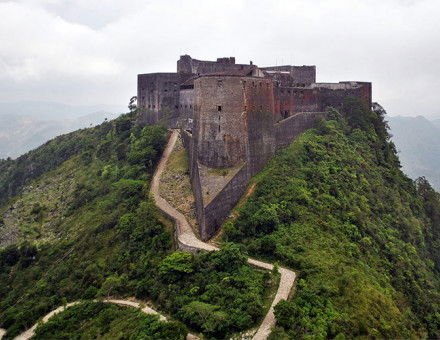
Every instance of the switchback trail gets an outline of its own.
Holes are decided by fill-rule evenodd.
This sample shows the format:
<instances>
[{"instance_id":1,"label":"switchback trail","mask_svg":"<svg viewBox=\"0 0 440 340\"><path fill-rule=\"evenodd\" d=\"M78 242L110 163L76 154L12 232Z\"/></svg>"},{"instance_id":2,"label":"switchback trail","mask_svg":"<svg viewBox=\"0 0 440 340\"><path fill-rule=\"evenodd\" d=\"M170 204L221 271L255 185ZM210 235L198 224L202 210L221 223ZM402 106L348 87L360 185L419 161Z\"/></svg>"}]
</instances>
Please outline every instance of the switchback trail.
<instances>
[{"instance_id":1,"label":"switchback trail","mask_svg":"<svg viewBox=\"0 0 440 340\"><path fill-rule=\"evenodd\" d=\"M142 303L137 302L129 300L117 299L106 299L101 302L115 304L123 306L127 306L131 307L138 308L144 313L148 314L159 315L159 321L167 321L166 317L160 314L151 308L147 306L143 306ZM75 301L59 307L52 311L47 314L42 318L41 323L45 323L53 316L63 311L69 307L76 305L85 301ZM40 322L36 322L31 328L14 338L14 340L27 340L31 338L35 335L35 330L40 324ZM191 334L187 334L187 340L195 340L199 338ZM92 300L95 302L99 302L99 300ZM0 333L0 339L3 334Z\"/></svg>"},{"instance_id":2,"label":"switchback trail","mask_svg":"<svg viewBox=\"0 0 440 340\"><path fill-rule=\"evenodd\" d=\"M174 221L176 229L176 235L179 246L185 251L201 250L208 251L217 251L219 248L201 241L196 236L194 232L184 216L174 208L164 199L160 196L159 187L160 178L165 168L170 155L172 152L179 135L178 130L172 130L172 133L151 181L150 191L154 198L157 206L162 212ZM268 312L259 327L252 340L263 340L267 338L270 333L271 329L275 324L274 307L280 300L287 299L294 283L296 275L295 272L285 268L279 267L280 279L279 285L276 294ZM140 308L143 313L159 315L160 321L166 321L165 317L149 307L141 307L141 303L128 300L116 299L107 299L102 302ZM81 301L77 301L66 304L66 306L61 306L45 315L41 322L44 323L48 321L52 316L63 311L69 307L81 303ZM40 323L39 321L30 328L13 339L16 340L27 340L35 335L35 330ZM250 258L246 261L255 267L267 270L272 270L274 265ZM188 334L187 339L192 340L198 339L198 337L192 334ZM0 340L4 333L4 330L0 328ZM96 302L99 300L92 300Z\"/></svg>"},{"instance_id":3,"label":"switchback trail","mask_svg":"<svg viewBox=\"0 0 440 340\"><path fill-rule=\"evenodd\" d=\"M170 205L165 199L160 196L159 185L161 176L165 168L169 158L173 150L179 134L179 130L172 130L169 140L154 174L151 182L150 191L154 198L157 206L163 213L174 221L176 228L176 233L177 241L181 249L186 251L197 250L214 251L219 250L219 248L201 241L197 237L189 224L183 214L182 214ZM277 292L269 310L253 338L255 340L262 340L267 338L270 333L271 329L275 324L274 307L280 300L287 299L294 283L296 275L295 272L285 268L279 267L280 276L280 280ZM271 264L248 258L247 262L256 267L268 270L271 270L275 267Z\"/></svg>"}]
</instances>

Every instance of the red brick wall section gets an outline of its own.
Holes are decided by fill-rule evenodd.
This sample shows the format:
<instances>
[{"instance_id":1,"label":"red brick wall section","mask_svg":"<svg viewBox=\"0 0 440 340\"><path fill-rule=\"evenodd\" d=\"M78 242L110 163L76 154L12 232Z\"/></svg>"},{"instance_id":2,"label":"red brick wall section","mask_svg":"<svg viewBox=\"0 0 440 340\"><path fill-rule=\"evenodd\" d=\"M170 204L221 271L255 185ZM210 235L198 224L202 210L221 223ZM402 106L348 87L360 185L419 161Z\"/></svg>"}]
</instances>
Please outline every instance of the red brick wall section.
<instances>
[{"instance_id":1,"label":"red brick wall section","mask_svg":"<svg viewBox=\"0 0 440 340\"><path fill-rule=\"evenodd\" d=\"M300 87L275 87L275 95L276 101L274 115L275 113L275 120L279 121L299 112L318 112L318 103L317 92L315 89Z\"/></svg>"}]
</instances>

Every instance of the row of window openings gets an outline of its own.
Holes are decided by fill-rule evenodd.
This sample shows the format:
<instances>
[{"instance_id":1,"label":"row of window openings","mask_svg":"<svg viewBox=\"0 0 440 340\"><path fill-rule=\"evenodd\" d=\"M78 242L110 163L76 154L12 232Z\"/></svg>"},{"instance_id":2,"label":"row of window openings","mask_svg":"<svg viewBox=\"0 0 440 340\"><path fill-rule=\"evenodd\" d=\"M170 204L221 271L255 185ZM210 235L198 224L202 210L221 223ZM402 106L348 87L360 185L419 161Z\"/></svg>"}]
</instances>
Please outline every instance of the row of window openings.
<instances>
[{"instance_id":1,"label":"row of window openings","mask_svg":"<svg viewBox=\"0 0 440 340\"><path fill-rule=\"evenodd\" d=\"M177 92L177 89L172 89L174 90L168 89L164 89L164 92L169 92L167 91L171 92L171 91L175 93ZM154 94L154 90L150 90L150 94L153 95Z\"/></svg>"},{"instance_id":2,"label":"row of window openings","mask_svg":"<svg viewBox=\"0 0 440 340\"><path fill-rule=\"evenodd\" d=\"M177 86L177 82L164 82L164 84L163 82L164 86L170 86L172 85ZM150 86L154 86L154 82L150 82Z\"/></svg>"},{"instance_id":3,"label":"row of window openings","mask_svg":"<svg viewBox=\"0 0 440 340\"><path fill-rule=\"evenodd\" d=\"M155 106L156 105L148 105L149 110L150 109L153 108L154 110ZM182 105L181 103L180 108L188 108L188 105ZM175 105L175 109L177 109L180 107L177 105ZM192 107L192 105L189 105L190 110Z\"/></svg>"},{"instance_id":4,"label":"row of window openings","mask_svg":"<svg viewBox=\"0 0 440 340\"><path fill-rule=\"evenodd\" d=\"M222 106L217 106L217 111L221 112L222 110ZM155 109L155 105L148 105L148 108L150 109L152 109L150 108ZM188 105L182 105L181 103L180 108L188 108ZM177 105L175 105L175 109L177 109L180 107ZM263 107L262 105L261 105L259 107L262 111ZM244 106L244 110L247 110L247 106ZM192 109L192 105L189 105L189 108Z\"/></svg>"},{"instance_id":5,"label":"row of window openings","mask_svg":"<svg viewBox=\"0 0 440 340\"><path fill-rule=\"evenodd\" d=\"M221 112L222 110L222 106L217 106L217 111ZM263 108L262 104L261 106L260 104L259 109L262 110ZM247 110L247 106L244 106L244 110L246 111Z\"/></svg>"},{"instance_id":6,"label":"row of window openings","mask_svg":"<svg viewBox=\"0 0 440 340\"><path fill-rule=\"evenodd\" d=\"M252 81L252 87L256 87L255 81ZM243 87L245 87L247 82L248 81L243 81L242 84L243 82ZM266 84L267 88L270 88L270 84L268 81ZM259 82L259 86L260 88L264 85L263 84L262 82ZM220 80L219 82L221 82Z\"/></svg>"},{"instance_id":7,"label":"row of window openings","mask_svg":"<svg viewBox=\"0 0 440 340\"><path fill-rule=\"evenodd\" d=\"M298 94L302 95L305 94L301 91L302 92L297 93L299 92L294 92L295 95L299 95ZM290 94L291 94L291 90L287 90L287 93ZM282 89L279 91L282 93L284 93L284 90Z\"/></svg>"},{"instance_id":8,"label":"row of window openings","mask_svg":"<svg viewBox=\"0 0 440 340\"><path fill-rule=\"evenodd\" d=\"M297 87L305 87L308 85L304 83L295 83L292 85L290 86ZM275 86L278 87L280 87L281 83L282 82L277 81L276 83L275 81Z\"/></svg>"}]
</instances>

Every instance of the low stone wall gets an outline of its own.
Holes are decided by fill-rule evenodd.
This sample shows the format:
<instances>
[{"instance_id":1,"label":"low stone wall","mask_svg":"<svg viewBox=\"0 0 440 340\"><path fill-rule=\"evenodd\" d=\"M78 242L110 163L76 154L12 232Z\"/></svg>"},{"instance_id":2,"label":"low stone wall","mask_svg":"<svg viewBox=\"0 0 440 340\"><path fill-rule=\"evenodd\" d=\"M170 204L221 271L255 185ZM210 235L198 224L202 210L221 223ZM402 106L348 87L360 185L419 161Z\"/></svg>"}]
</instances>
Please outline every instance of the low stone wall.
<instances>
[{"instance_id":1,"label":"low stone wall","mask_svg":"<svg viewBox=\"0 0 440 340\"><path fill-rule=\"evenodd\" d=\"M246 163L231 180L225 186L220 192L204 209L204 214L203 227L201 231L201 235L203 240L209 239L216 234L224 221L228 216L230 212L238 202L243 194L250 179L249 167Z\"/></svg>"},{"instance_id":2,"label":"low stone wall","mask_svg":"<svg viewBox=\"0 0 440 340\"><path fill-rule=\"evenodd\" d=\"M192 189L195 199L196 210L197 218L199 233L202 239L205 240L204 235L204 229L205 214L204 204L201 184L199 170L197 162L197 158L195 154L194 143L192 136L188 131L181 130L182 141L184 146L187 151L188 155L189 167Z\"/></svg>"},{"instance_id":3,"label":"low stone wall","mask_svg":"<svg viewBox=\"0 0 440 340\"><path fill-rule=\"evenodd\" d=\"M292 116L275 124L276 148L277 150L289 146L295 138L306 130L314 127L317 118L326 116L326 112L302 112L304 113L299 113Z\"/></svg>"},{"instance_id":4,"label":"low stone wall","mask_svg":"<svg viewBox=\"0 0 440 340\"><path fill-rule=\"evenodd\" d=\"M266 162L273 154L276 150L287 147L297 136L306 130L312 128L316 123L317 118L326 116L326 112L306 112L296 114L273 125L271 130L266 132L267 136L261 139L266 143L273 143L272 147L260 154L255 151L251 156L249 161L245 163L235 176L230 180L210 203L205 208L203 198L203 190L200 179L199 167L197 161L197 151L191 134L185 131L181 133L184 146L188 152L189 157L192 188L195 197L197 218L199 231L202 240L206 241L215 235L231 211L238 202L244 193L251 178L263 169ZM254 138L257 145L260 138ZM258 146L262 149L263 145Z\"/></svg>"}]
</instances>

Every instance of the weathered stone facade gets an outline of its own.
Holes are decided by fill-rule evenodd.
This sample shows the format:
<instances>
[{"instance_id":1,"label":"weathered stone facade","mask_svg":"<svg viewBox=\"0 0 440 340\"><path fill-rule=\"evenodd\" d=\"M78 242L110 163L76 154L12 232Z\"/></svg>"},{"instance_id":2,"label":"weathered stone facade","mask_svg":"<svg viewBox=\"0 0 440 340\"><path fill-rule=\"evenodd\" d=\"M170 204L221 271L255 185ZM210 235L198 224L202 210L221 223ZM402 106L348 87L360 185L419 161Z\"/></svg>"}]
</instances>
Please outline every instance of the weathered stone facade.
<instances>
[{"instance_id":1,"label":"weathered stone facade","mask_svg":"<svg viewBox=\"0 0 440 340\"><path fill-rule=\"evenodd\" d=\"M252 64L235 64L235 58L220 58L215 61L199 61L185 54L177 63L177 73L164 73L144 74L138 75L138 104L141 109L140 120L150 124L164 124L169 127L182 129L184 143L189 155L192 185L195 196L200 235L205 240L213 236L244 192L251 177L261 171L264 165L277 149L285 147L300 133L313 126L317 116L325 116L326 107L341 108L345 97L350 96L360 97L371 107L371 83L361 82L316 83L316 66L284 66L260 68Z\"/></svg>"}]
</instances>

